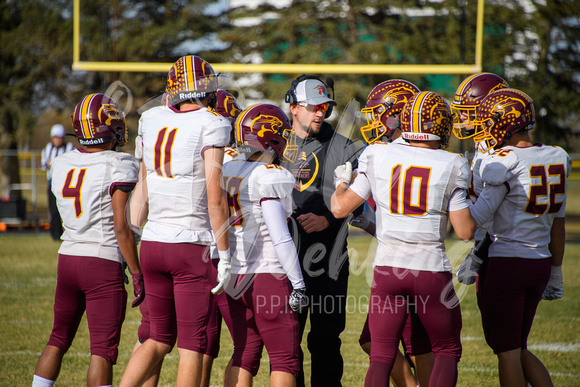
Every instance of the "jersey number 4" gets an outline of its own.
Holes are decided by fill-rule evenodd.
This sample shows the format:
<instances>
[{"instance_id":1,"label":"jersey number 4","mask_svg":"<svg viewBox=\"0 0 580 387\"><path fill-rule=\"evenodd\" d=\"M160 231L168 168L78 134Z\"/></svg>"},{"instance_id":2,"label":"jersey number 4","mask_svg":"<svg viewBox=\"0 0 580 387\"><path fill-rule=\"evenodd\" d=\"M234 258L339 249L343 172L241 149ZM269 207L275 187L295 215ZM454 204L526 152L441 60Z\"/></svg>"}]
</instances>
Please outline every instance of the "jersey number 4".
<instances>
[{"instance_id":1,"label":"jersey number 4","mask_svg":"<svg viewBox=\"0 0 580 387\"><path fill-rule=\"evenodd\" d=\"M566 176L565 169L563 164L551 164L546 167L545 165L530 166L530 177L539 179L540 184L531 184L529 193L528 202L525 211L535 215L540 215L546 212L551 213L556 213L561 209L563 202L556 202L556 195L562 195L566 193L565 180ZM548 177L554 176L558 178L558 182L554 183L548 183ZM545 197L542 204L538 202L540 197Z\"/></svg>"},{"instance_id":2,"label":"jersey number 4","mask_svg":"<svg viewBox=\"0 0 580 387\"><path fill-rule=\"evenodd\" d=\"M86 168L82 168L79 173L75 187L71 185L75 173L75 169L71 169L67 174L64 186L62 190L62 194L63 198L74 199L75 214L78 219L82 214L81 194L81 190L84 179L86 172Z\"/></svg>"}]
</instances>

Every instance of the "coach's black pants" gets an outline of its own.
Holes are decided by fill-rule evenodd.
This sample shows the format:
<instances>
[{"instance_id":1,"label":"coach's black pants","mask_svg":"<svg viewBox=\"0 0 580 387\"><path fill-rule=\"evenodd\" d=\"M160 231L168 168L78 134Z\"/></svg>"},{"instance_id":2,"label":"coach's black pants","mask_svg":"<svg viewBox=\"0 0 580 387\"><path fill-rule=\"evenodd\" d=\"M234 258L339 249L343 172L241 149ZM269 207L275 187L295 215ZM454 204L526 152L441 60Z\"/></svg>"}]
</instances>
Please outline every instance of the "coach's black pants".
<instances>
[{"instance_id":1,"label":"coach's black pants","mask_svg":"<svg viewBox=\"0 0 580 387\"><path fill-rule=\"evenodd\" d=\"M330 387L341 386L341 379L343 372L343 359L341 353L341 340L339 336L345 330L346 312L346 299L348 284L348 269L345 274L341 273L337 280L329 278L326 273L316 278L309 278L305 275L305 280L310 301L309 309L302 312L299 317L300 325L300 339L302 339L307 320L310 314L310 331L307 336L307 344L311 357L311 387ZM304 386L303 366L297 378L297 387ZM300 361L303 365L303 352L300 347Z\"/></svg>"},{"instance_id":2,"label":"coach's black pants","mask_svg":"<svg viewBox=\"0 0 580 387\"><path fill-rule=\"evenodd\" d=\"M63 233L62 221L57 207L56 198L51 189L51 182L49 182L48 187L48 205L50 220L50 232L51 236L55 241L59 241Z\"/></svg>"}]
</instances>

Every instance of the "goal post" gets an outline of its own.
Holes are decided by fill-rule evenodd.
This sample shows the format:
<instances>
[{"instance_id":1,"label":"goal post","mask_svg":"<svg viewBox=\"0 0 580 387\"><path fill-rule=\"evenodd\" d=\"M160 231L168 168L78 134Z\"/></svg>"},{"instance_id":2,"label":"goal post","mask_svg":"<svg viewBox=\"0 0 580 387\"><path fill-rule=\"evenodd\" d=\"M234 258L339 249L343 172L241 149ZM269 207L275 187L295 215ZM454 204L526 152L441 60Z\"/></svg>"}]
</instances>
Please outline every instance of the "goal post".
<instances>
[{"instance_id":1,"label":"goal post","mask_svg":"<svg viewBox=\"0 0 580 387\"><path fill-rule=\"evenodd\" d=\"M236 63L211 63L216 72L242 73L274 73L283 74L310 73L343 74L472 74L482 71L482 57L484 10L484 0L478 0L477 8L475 54L475 64L305 64L265 63L258 64ZM73 55L72 70L77 71L132 72L167 72L174 63L138 62L124 62L80 61L80 0L74 0L73 11Z\"/></svg>"}]
</instances>

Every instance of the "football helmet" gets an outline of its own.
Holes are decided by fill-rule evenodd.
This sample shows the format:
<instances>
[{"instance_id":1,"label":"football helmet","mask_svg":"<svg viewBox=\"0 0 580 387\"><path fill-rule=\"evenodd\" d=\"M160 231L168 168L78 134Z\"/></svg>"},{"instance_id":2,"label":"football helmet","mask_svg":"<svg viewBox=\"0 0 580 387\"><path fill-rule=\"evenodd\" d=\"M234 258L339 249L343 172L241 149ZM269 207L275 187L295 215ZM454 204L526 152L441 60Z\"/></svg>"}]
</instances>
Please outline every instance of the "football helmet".
<instances>
[{"instance_id":1,"label":"football helmet","mask_svg":"<svg viewBox=\"0 0 580 387\"><path fill-rule=\"evenodd\" d=\"M398 117L406 103L410 100L412 96L419 92L419 89L413 84L405 80L397 79L381 82L371 90L367 99L366 106L360 111L366 115L367 125L361 127L361 132L364 139L369 145L385 136L389 142L393 134L400 124Z\"/></svg>"},{"instance_id":2,"label":"football helmet","mask_svg":"<svg viewBox=\"0 0 580 387\"><path fill-rule=\"evenodd\" d=\"M212 67L206 60L194 55L180 57L173 65L168 74L166 91L169 95L170 104L174 106L184 101L207 98L217 91L218 85L218 81L217 76Z\"/></svg>"},{"instance_id":3,"label":"football helmet","mask_svg":"<svg viewBox=\"0 0 580 387\"><path fill-rule=\"evenodd\" d=\"M473 138L479 150L483 152L487 149L493 149L500 148L511 138L514 133L528 131L534 128L535 124L535 113L532 99L522 91L514 89L502 89L491 93L483 99L477 111L477 119L475 122L476 134Z\"/></svg>"},{"instance_id":4,"label":"football helmet","mask_svg":"<svg viewBox=\"0 0 580 387\"><path fill-rule=\"evenodd\" d=\"M472 138L475 134L475 132L473 124L476 118L476 114L477 108L483 99L491 92L509 87L506 81L493 73L474 73L463 80L457 89L451 107L453 115L453 132L456 137L460 139Z\"/></svg>"},{"instance_id":5,"label":"football helmet","mask_svg":"<svg viewBox=\"0 0 580 387\"><path fill-rule=\"evenodd\" d=\"M113 99L106 95L102 94L90 94L82 99L76 106L74 113L71 117L74 130L77 137L81 145L95 145L113 141L119 146L126 144L128 137L124 113Z\"/></svg>"},{"instance_id":6,"label":"football helmet","mask_svg":"<svg viewBox=\"0 0 580 387\"><path fill-rule=\"evenodd\" d=\"M240 105L236 98L231 94L224 90L218 90L216 96L216 102L215 111L222 116L227 119L233 124L238 116L242 110Z\"/></svg>"},{"instance_id":7,"label":"football helmet","mask_svg":"<svg viewBox=\"0 0 580 387\"><path fill-rule=\"evenodd\" d=\"M267 151L278 160L282 159L286 143L283 132L291 129L291 125L287 116L281 109L274 105L268 104L256 104L251 106L239 114L235 124L235 140L237 148L240 152L249 155L258 152Z\"/></svg>"},{"instance_id":8,"label":"football helmet","mask_svg":"<svg viewBox=\"0 0 580 387\"><path fill-rule=\"evenodd\" d=\"M437 93L429 91L424 91L415 94L405 106L400 114L400 120L402 136L405 140L431 141L440 140L440 148L443 149L448 146L452 124L450 108L446 101Z\"/></svg>"}]
</instances>

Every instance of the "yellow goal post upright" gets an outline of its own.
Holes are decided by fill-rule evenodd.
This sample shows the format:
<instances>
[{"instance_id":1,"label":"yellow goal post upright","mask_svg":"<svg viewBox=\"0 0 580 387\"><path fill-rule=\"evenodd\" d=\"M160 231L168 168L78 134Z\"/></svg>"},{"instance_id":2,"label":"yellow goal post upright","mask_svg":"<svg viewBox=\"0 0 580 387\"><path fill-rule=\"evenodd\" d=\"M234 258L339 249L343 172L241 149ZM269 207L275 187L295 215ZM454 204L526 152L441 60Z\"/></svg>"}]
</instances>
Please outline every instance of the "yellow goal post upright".
<instances>
[{"instance_id":1,"label":"yellow goal post upright","mask_svg":"<svg viewBox=\"0 0 580 387\"><path fill-rule=\"evenodd\" d=\"M472 74L482 71L482 56L484 9L484 0L478 0L477 15L475 52L475 64L469 64L295 64L273 63L250 64L236 63L211 63L215 71L225 73L268 73L287 74L310 73L341 74ZM80 0L74 0L73 11L73 57L72 70L77 71L130 72L167 72L173 63L84 61L80 61Z\"/></svg>"}]
</instances>

